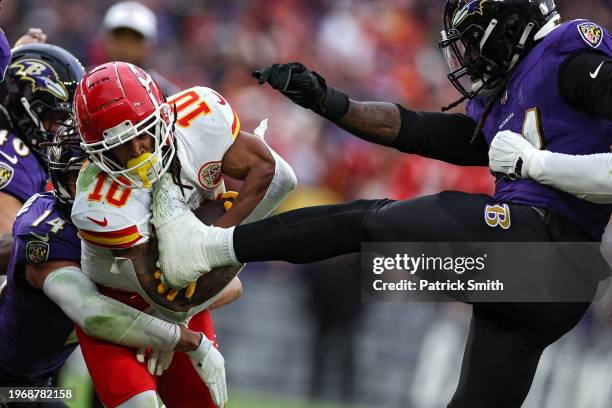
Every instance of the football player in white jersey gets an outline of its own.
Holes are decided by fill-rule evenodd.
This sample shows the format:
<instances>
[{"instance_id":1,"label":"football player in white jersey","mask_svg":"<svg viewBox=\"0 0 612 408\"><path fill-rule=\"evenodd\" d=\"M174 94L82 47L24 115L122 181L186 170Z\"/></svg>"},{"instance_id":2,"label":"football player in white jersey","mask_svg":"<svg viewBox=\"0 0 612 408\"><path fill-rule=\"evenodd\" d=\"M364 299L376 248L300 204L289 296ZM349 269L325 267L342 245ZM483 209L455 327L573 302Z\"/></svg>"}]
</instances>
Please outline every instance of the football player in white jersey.
<instances>
[{"instance_id":1,"label":"football player in white jersey","mask_svg":"<svg viewBox=\"0 0 612 408\"><path fill-rule=\"evenodd\" d=\"M145 71L129 63L113 62L95 68L84 76L77 89L74 104L83 147L90 159L79 175L72 217L82 239L82 271L99 285L103 293L138 308L153 306L160 315L169 320L182 321L189 319L189 329L205 332L204 342L213 345L214 329L209 313L205 310L220 294L222 289L240 291L240 283L235 277L240 268L223 268L217 278L192 284L184 292L170 291L154 277L157 250L150 211L152 189L155 183L176 183L192 209L198 207L203 199L215 199L225 191L222 174L244 181L239 193L229 210L216 221L215 225L227 227L264 217L274 210L295 187L296 179L289 165L265 144L262 138L241 131L238 117L224 98L212 89L197 86L180 92L166 101L157 85ZM79 339L98 394L107 407L157 406L143 395L157 391L167 407L206 406L223 406L227 400L223 361L210 361L193 369L187 357L181 353L175 355L169 369L157 381L134 359L130 350L92 338L80 331ZM202 383L200 376L211 390L212 401ZM185 231L182 240L189 240L191 231Z\"/></svg>"}]
</instances>

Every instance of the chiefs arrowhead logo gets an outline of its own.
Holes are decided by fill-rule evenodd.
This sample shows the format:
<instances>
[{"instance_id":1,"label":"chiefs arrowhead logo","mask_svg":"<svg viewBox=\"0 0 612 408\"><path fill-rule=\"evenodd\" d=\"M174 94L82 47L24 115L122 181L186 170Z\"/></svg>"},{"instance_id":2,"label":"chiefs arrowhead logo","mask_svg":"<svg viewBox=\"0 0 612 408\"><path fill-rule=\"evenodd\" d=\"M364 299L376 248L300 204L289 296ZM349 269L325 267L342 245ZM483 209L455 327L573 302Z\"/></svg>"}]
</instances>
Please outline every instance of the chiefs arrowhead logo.
<instances>
[{"instance_id":1,"label":"chiefs arrowhead logo","mask_svg":"<svg viewBox=\"0 0 612 408\"><path fill-rule=\"evenodd\" d=\"M221 169L222 165L220 161L214 162L209 162L200 167L198 174L198 180L201 186L209 189L213 189L220 185L222 180L222 173Z\"/></svg>"}]
</instances>

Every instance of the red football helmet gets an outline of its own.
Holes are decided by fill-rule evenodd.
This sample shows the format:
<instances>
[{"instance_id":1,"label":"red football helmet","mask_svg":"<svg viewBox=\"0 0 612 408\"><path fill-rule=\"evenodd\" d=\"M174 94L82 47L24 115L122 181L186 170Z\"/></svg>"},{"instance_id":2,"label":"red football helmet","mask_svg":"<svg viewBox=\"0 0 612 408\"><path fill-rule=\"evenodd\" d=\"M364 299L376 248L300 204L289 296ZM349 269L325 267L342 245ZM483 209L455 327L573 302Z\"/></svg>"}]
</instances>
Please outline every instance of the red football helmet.
<instances>
[{"instance_id":1,"label":"red football helmet","mask_svg":"<svg viewBox=\"0 0 612 408\"><path fill-rule=\"evenodd\" d=\"M116 181L122 185L136 188L149 187L167 171L175 154L175 147L172 139L174 116L159 87L147 72L137 66L124 62L112 62L98 66L86 74L79 83L75 95L74 106L76 118L82 140L82 146L91 160ZM144 154L137 158L130 160L124 168L111 159L110 150L146 133L154 139L155 147L153 152Z\"/></svg>"}]
</instances>

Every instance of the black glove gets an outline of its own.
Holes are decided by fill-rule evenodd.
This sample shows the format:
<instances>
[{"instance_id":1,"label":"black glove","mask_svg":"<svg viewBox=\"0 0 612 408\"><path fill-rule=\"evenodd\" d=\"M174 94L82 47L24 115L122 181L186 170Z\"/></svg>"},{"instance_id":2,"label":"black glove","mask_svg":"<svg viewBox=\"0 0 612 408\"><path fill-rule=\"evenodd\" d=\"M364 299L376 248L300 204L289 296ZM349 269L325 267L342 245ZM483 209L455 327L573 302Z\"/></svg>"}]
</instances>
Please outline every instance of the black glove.
<instances>
[{"instance_id":1,"label":"black glove","mask_svg":"<svg viewBox=\"0 0 612 408\"><path fill-rule=\"evenodd\" d=\"M286 64L274 64L263 70L253 72L253 76L257 79L260 85L267 81L274 88L290 99L295 103L305 108L310 109L319 114L333 121L337 120L344 116L348 110L349 104L348 96L344 93L330 86L327 86L325 79L315 72L308 70L303 64L296 62Z\"/></svg>"}]
</instances>

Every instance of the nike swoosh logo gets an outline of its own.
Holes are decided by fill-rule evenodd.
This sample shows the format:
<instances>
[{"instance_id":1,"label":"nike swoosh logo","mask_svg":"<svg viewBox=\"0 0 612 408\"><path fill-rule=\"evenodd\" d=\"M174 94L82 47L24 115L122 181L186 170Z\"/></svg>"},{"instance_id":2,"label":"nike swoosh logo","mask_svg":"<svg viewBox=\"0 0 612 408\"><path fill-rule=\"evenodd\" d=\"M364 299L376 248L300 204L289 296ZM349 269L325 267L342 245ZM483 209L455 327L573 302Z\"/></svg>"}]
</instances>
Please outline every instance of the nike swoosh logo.
<instances>
[{"instance_id":1,"label":"nike swoosh logo","mask_svg":"<svg viewBox=\"0 0 612 408\"><path fill-rule=\"evenodd\" d=\"M1 151L0 150L0 154L13 165L17 164L18 160L16 156L15 155L11 156L7 155L5 152Z\"/></svg>"},{"instance_id":2,"label":"nike swoosh logo","mask_svg":"<svg viewBox=\"0 0 612 408\"><path fill-rule=\"evenodd\" d=\"M108 222L105 216L104 219L102 221L94 219L90 217L85 217L87 218L94 223L102 227L106 227L108 223Z\"/></svg>"},{"instance_id":3,"label":"nike swoosh logo","mask_svg":"<svg viewBox=\"0 0 612 408\"><path fill-rule=\"evenodd\" d=\"M30 232L30 234L39 240L43 242L47 242L49 241L49 237L47 233L46 232L44 236L42 235L40 235L33 232Z\"/></svg>"},{"instance_id":4,"label":"nike swoosh logo","mask_svg":"<svg viewBox=\"0 0 612 408\"><path fill-rule=\"evenodd\" d=\"M598 77L601 68L605 63L605 61L599 65L595 71L590 73L591 78L594 79Z\"/></svg>"}]
</instances>

